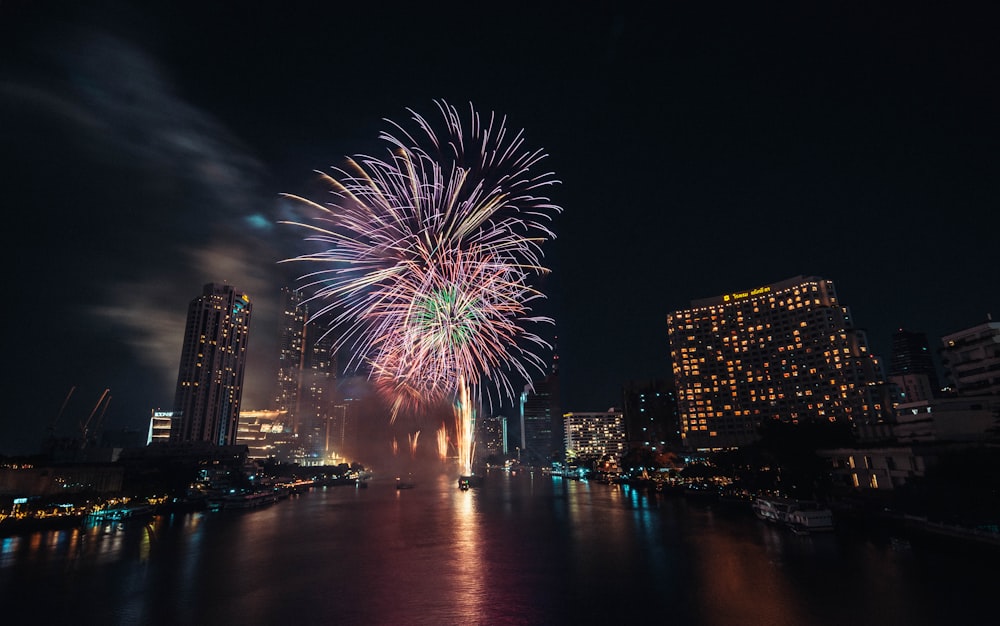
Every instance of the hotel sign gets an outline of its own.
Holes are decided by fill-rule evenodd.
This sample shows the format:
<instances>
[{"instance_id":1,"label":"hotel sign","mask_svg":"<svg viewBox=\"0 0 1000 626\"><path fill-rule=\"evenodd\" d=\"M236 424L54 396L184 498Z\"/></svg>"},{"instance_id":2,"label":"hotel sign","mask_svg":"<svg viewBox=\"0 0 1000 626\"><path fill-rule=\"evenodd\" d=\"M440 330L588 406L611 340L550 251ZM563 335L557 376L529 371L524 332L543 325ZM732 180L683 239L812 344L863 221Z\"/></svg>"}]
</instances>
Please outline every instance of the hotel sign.
<instances>
[{"instance_id":1,"label":"hotel sign","mask_svg":"<svg viewBox=\"0 0 1000 626\"><path fill-rule=\"evenodd\" d=\"M771 286L763 286L748 291L738 292L723 295L723 301L727 302L744 299L750 297L764 294L771 291Z\"/></svg>"}]
</instances>

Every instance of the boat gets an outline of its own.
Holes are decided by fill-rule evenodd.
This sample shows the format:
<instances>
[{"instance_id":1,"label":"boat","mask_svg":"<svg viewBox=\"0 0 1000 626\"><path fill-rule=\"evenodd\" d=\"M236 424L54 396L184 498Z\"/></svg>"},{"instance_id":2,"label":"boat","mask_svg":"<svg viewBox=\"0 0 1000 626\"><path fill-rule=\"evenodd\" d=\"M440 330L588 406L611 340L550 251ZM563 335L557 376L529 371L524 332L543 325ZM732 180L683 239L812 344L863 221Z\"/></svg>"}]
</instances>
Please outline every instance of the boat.
<instances>
[{"instance_id":1,"label":"boat","mask_svg":"<svg viewBox=\"0 0 1000 626\"><path fill-rule=\"evenodd\" d=\"M147 504L130 505L124 504L122 505L99 509L90 512L85 516L84 522L92 524L114 521L122 521L128 519L146 517L152 516L155 512L155 508L151 505Z\"/></svg>"},{"instance_id":2,"label":"boat","mask_svg":"<svg viewBox=\"0 0 1000 626\"><path fill-rule=\"evenodd\" d=\"M415 487L415 483L408 481L403 481L400 477L396 477L396 489L398 490L411 489Z\"/></svg>"},{"instance_id":3,"label":"boat","mask_svg":"<svg viewBox=\"0 0 1000 626\"><path fill-rule=\"evenodd\" d=\"M458 486L462 491L467 490L473 487L480 487L483 483L483 476L472 474L468 475L461 475L458 479Z\"/></svg>"},{"instance_id":4,"label":"boat","mask_svg":"<svg viewBox=\"0 0 1000 626\"><path fill-rule=\"evenodd\" d=\"M829 531L834 529L832 511L813 501L787 498L777 498L757 497L752 506L753 512L757 518L768 522L788 526L795 532L804 533L819 531Z\"/></svg>"},{"instance_id":5,"label":"boat","mask_svg":"<svg viewBox=\"0 0 1000 626\"><path fill-rule=\"evenodd\" d=\"M235 493L227 495L223 498L222 505L222 509L241 509L254 508L273 503L277 501L277 494L273 491L260 491L254 492Z\"/></svg>"}]
</instances>

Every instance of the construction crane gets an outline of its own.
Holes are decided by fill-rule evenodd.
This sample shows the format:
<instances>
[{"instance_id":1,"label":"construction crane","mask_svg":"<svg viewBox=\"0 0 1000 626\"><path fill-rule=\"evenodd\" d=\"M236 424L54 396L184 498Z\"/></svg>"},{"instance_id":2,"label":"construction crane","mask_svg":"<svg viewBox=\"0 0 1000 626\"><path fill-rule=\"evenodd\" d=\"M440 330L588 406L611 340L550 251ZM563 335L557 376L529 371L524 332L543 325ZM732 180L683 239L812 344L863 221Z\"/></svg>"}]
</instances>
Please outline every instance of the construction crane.
<instances>
[{"instance_id":1,"label":"construction crane","mask_svg":"<svg viewBox=\"0 0 1000 626\"><path fill-rule=\"evenodd\" d=\"M103 417L111 400L110 389L106 388L97 402L86 420L79 423L81 438L81 449L87 447L88 437L88 433L91 423L99 408L102 409L95 425L94 431L98 429L103 419Z\"/></svg>"}]
</instances>

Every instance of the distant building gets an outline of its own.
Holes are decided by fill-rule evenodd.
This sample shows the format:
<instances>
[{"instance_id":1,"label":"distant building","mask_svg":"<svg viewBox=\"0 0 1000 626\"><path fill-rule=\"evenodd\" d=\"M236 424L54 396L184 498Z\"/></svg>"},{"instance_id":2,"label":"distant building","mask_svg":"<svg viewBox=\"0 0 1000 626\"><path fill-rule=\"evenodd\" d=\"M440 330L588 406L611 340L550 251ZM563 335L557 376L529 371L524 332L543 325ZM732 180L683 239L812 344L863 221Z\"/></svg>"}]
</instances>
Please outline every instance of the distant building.
<instances>
[{"instance_id":1,"label":"distant building","mask_svg":"<svg viewBox=\"0 0 1000 626\"><path fill-rule=\"evenodd\" d=\"M337 376L337 364L333 336L326 333L326 329L311 319L308 305L300 290L285 287L281 291L279 325L279 343L277 389L275 396L275 406L286 413L293 433L297 439L303 461L324 457L329 452Z\"/></svg>"},{"instance_id":2,"label":"distant building","mask_svg":"<svg viewBox=\"0 0 1000 626\"><path fill-rule=\"evenodd\" d=\"M891 401L878 358L870 354L865 333L854 327L849 310L839 302L833 282L822 278L799 276L785 281L691 302L691 308L670 313L666 320L675 381L682 440L688 449L705 450L736 447L756 441L759 426L768 419L791 423L826 421L873 424L890 417Z\"/></svg>"},{"instance_id":3,"label":"distant building","mask_svg":"<svg viewBox=\"0 0 1000 626\"><path fill-rule=\"evenodd\" d=\"M623 408L628 448L648 448L656 453L681 446L680 427L675 388L671 381L666 379L649 379L629 382L622 386Z\"/></svg>"},{"instance_id":4,"label":"distant building","mask_svg":"<svg viewBox=\"0 0 1000 626\"><path fill-rule=\"evenodd\" d=\"M520 442L517 453L520 461L530 465L549 465L552 461L562 461L563 441L563 426L560 396L559 373L559 354L554 350L549 374L542 379L526 385L520 397L519 415Z\"/></svg>"},{"instance_id":5,"label":"distant building","mask_svg":"<svg viewBox=\"0 0 1000 626\"><path fill-rule=\"evenodd\" d=\"M565 437L564 441L566 461L573 466L576 460L596 460L606 455L612 457L616 462L625 454L625 429L623 412L619 410L611 409L603 412L577 412L567 413L563 416Z\"/></svg>"},{"instance_id":6,"label":"distant building","mask_svg":"<svg viewBox=\"0 0 1000 626\"><path fill-rule=\"evenodd\" d=\"M256 410L252 411L241 411L240 416L238 434L236 444L247 447L247 458L256 460L269 459L274 459L285 462L293 461L296 455L292 452L296 444L294 434L286 411L280 410Z\"/></svg>"},{"instance_id":7,"label":"distant building","mask_svg":"<svg viewBox=\"0 0 1000 626\"><path fill-rule=\"evenodd\" d=\"M506 457L508 453L507 446L507 417L501 415L483 417L478 420L478 434L476 448L476 459L486 459L493 456L500 458Z\"/></svg>"},{"instance_id":8,"label":"distant building","mask_svg":"<svg viewBox=\"0 0 1000 626\"><path fill-rule=\"evenodd\" d=\"M941 357L946 377L955 393L961 396L992 396L1000 398L1000 322L993 322L991 316L987 316L987 321L974 327L952 333L942 337Z\"/></svg>"},{"instance_id":9,"label":"distant building","mask_svg":"<svg viewBox=\"0 0 1000 626\"><path fill-rule=\"evenodd\" d=\"M897 405L896 422L892 428L893 436L899 444L939 442L981 441L996 437L998 430L998 417L996 409L996 402L989 402L990 398L981 396L941 398Z\"/></svg>"},{"instance_id":10,"label":"distant building","mask_svg":"<svg viewBox=\"0 0 1000 626\"><path fill-rule=\"evenodd\" d=\"M352 397L347 397L332 406L326 434L326 455L331 456L357 458L371 452L364 448L362 440L361 424L367 409L367 404L363 399Z\"/></svg>"},{"instance_id":11,"label":"distant building","mask_svg":"<svg viewBox=\"0 0 1000 626\"><path fill-rule=\"evenodd\" d=\"M284 412L291 422L297 419L301 382L301 374L304 367L306 310L301 292L284 286L280 291L278 334L279 339L276 390L273 408Z\"/></svg>"},{"instance_id":12,"label":"distant building","mask_svg":"<svg viewBox=\"0 0 1000 626\"><path fill-rule=\"evenodd\" d=\"M820 451L820 455L828 459L834 483L837 487L860 491L889 491L901 487L915 478L924 476L928 468L935 464L941 449L921 446L895 446L880 448L844 448Z\"/></svg>"},{"instance_id":13,"label":"distant building","mask_svg":"<svg viewBox=\"0 0 1000 626\"><path fill-rule=\"evenodd\" d=\"M153 410L149 424L146 445L154 443L165 443L170 441L172 436L171 434L176 426L174 421L178 420L173 411L157 411Z\"/></svg>"},{"instance_id":14,"label":"distant building","mask_svg":"<svg viewBox=\"0 0 1000 626\"><path fill-rule=\"evenodd\" d=\"M941 387L926 334L900 329L893 333L887 380L898 388L903 402L915 402L929 400L940 395Z\"/></svg>"},{"instance_id":15,"label":"distant building","mask_svg":"<svg viewBox=\"0 0 1000 626\"><path fill-rule=\"evenodd\" d=\"M520 397L520 419L521 435L520 450L521 460L527 464L538 465L546 465L555 460L560 460L561 442L556 440L561 436L561 424L558 428L554 422L559 419L559 394L558 375L554 373L531 385L526 385Z\"/></svg>"},{"instance_id":16,"label":"distant building","mask_svg":"<svg viewBox=\"0 0 1000 626\"><path fill-rule=\"evenodd\" d=\"M173 441L192 442L209 442L215 445L233 445L236 441L247 354L247 345L252 309L252 304L248 295L237 291L230 285L211 283L204 285L202 294L191 301L189 306L175 396L174 411L179 418L179 428L172 432Z\"/></svg>"}]
</instances>

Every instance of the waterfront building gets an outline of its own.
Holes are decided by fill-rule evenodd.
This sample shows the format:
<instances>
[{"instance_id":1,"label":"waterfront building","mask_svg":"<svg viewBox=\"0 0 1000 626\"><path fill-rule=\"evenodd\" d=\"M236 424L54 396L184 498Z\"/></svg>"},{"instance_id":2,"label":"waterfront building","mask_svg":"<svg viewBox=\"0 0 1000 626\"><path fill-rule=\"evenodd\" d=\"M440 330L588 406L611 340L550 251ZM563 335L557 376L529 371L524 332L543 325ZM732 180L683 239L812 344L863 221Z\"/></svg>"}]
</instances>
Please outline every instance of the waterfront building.
<instances>
[{"instance_id":1,"label":"waterfront building","mask_svg":"<svg viewBox=\"0 0 1000 626\"><path fill-rule=\"evenodd\" d=\"M665 379L646 379L627 382L622 388L623 408L628 448L647 448L654 452L660 452L681 447L680 428L675 389L672 381Z\"/></svg>"},{"instance_id":2,"label":"waterfront building","mask_svg":"<svg viewBox=\"0 0 1000 626\"><path fill-rule=\"evenodd\" d=\"M842 448L818 451L820 455L829 461L834 486L851 492L884 492L899 488L916 478L924 476L929 466L934 466L940 451L939 447L913 446L891 446L889 447L857 448Z\"/></svg>"},{"instance_id":3,"label":"waterfront building","mask_svg":"<svg viewBox=\"0 0 1000 626\"><path fill-rule=\"evenodd\" d=\"M241 411L236 444L247 447L247 458L256 460L271 459L287 462L293 461L297 455L293 452L296 445L296 441L287 412L283 410L252 410L250 411Z\"/></svg>"},{"instance_id":4,"label":"waterfront building","mask_svg":"<svg viewBox=\"0 0 1000 626\"><path fill-rule=\"evenodd\" d=\"M310 464L328 455L337 377L337 363L333 336L311 319L308 305L300 290L285 287L281 291L281 303L279 321L279 342L277 388L275 406L286 413L288 422L297 441L298 461Z\"/></svg>"},{"instance_id":5,"label":"waterfront building","mask_svg":"<svg viewBox=\"0 0 1000 626\"><path fill-rule=\"evenodd\" d=\"M357 454L356 446L358 437L358 415L360 409L357 402L351 399L345 399L344 401L335 403L331 408L324 432L324 454L328 457L335 455L340 456L351 454Z\"/></svg>"},{"instance_id":6,"label":"waterfront building","mask_svg":"<svg viewBox=\"0 0 1000 626\"><path fill-rule=\"evenodd\" d=\"M939 395L941 387L926 334L903 329L899 329L892 335L891 350L888 372L888 380L898 388L902 402L915 402L929 400Z\"/></svg>"},{"instance_id":7,"label":"waterfront building","mask_svg":"<svg viewBox=\"0 0 1000 626\"><path fill-rule=\"evenodd\" d=\"M503 458L507 456L507 417L502 415L481 417L478 421L476 451L476 458L484 460L491 457Z\"/></svg>"},{"instance_id":8,"label":"waterfront building","mask_svg":"<svg viewBox=\"0 0 1000 626\"><path fill-rule=\"evenodd\" d=\"M290 422L297 419L300 394L301 376L305 354L304 342L305 338L306 310L301 291L284 286L280 291L278 330L279 343L278 348L277 381L273 407L279 411L283 411Z\"/></svg>"},{"instance_id":9,"label":"waterfront building","mask_svg":"<svg viewBox=\"0 0 1000 626\"><path fill-rule=\"evenodd\" d=\"M542 379L526 384L520 397L519 412L521 436L519 450L520 461L530 465L548 466L553 461L558 462L562 461L563 423L561 418L558 355L554 353L550 373Z\"/></svg>"},{"instance_id":10,"label":"waterfront building","mask_svg":"<svg viewBox=\"0 0 1000 626\"><path fill-rule=\"evenodd\" d=\"M69 464L55 464L43 466L0 467L0 496L8 495L23 496L67 495L81 493L116 493L121 491L124 473L123 466L106 462L92 463L81 462Z\"/></svg>"},{"instance_id":11,"label":"waterfront building","mask_svg":"<svg viewBox=\"0 0 1000 626\"><path fill-rule=\"evenodd\" d=\"M672 312L666 318L676 390L682 440L688 449L707 450L737 447L756 441L759 426L767 419L791 423L822 421L868 424L879 423L890 418L891 404L878 358L870 353L864 332L854 327L849 309L839 303L833 281L817 277L798 276L788 280L691 302L691 308Z\"/></svg>"},{"instance_id":12,"label":"waterfront building","mask_svg":"<svg viewBox=\"0 0 1000 626\"><path fill-rule=\"evenodd\" d=\"M994 402L1000 399L1000 322L994 322L989 314L985 322L972 327L952 333L942 337L941 357L947 380L956 394L962 396L992 396Z\"/></svg>"},{"instance_id":13,"label":"waterfront building","mask_svg":"<svg viewBox=\"0 0 1000 626\"><path fill-rule=\"evenodd\" d=\"M569 465L573 466L584 460L596 461L607 455L616 462L624 455L626 438L623 412L613 408L603 412L571 412L563 415L565 456Z\"/></svg>"},{"instance_id":14,"label":"waterfront building","mask_svg":"<svg viewBox=\"0 0 1000 626\"><path fill-rule=\"evenodd\" d=\"M182 442L209 442L215 445L235 445L243 387L252 304L249 296L226 284L209 283L204 286L202 294L191 301L189 305L175 396L174 411L179 420L179 427L172 432L172 440Z\"/></svg>"},{"instance_id":15,"label":"waterfront building","mask_svg":"<svg viewBox=\"0 0 1000 626\"><path fill-rule=\"evenodd\" d=\"M978 396L963 397L959 396L926 400L898 405L896 409L896 420L891 429L896 441L901 444L936 442L983 441L997 437L998 427L998 416L995 408L996 403L989 402L990 397Z\"/></svg>"},{"instance_id":16,"label":"waterfront building","mask_svg":"<svg viewBox=\"0 0 1000 626\"><path fill-rule=\"evenodd\" d=\"M171 441L171 434L175 427L175 423L176 417L174 411L163 411L153 410L149 424L148 433L146 441L146 445L153 443L164 443Z\"/></svg>"},{"instance_id":17,"label":"waterfront building","mask_svg":"<svg viewBox=\"0 0 1000 626\"><path fill-rule=\"evenodd\" d=\"M307 331L306 354L302 375L302 397L299 407L299 415L296 421L296 433L303 441L307 456L317 460L329 452L329 433L335 410L337 377L337 360L335 355L333 335L325 333L325 329L309 322Z\"/></svg>"}]
</instances>

